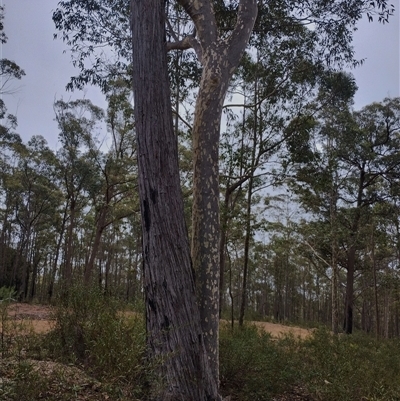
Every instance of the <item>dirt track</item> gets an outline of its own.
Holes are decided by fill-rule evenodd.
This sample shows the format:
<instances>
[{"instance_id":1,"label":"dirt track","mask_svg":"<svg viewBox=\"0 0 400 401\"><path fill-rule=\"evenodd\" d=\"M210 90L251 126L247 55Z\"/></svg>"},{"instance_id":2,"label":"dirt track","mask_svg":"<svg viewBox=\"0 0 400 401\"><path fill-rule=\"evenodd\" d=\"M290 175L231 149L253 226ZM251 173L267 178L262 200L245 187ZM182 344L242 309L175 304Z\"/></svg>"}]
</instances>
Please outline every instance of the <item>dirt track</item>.
<instances>
[{"instance_id":1,"label":"dirt track","mask_svg":"<svg viewBox=\"0 0 400 401\"><path fill-rule=\"evenodd\" d=\"M54 322L51 318L51 307L40 305L33 305L21 303L11 304L8 310L9 316L12 319L24 325L27 329L31 329L37 333L44 333L49 331L53 326ZM293 333L294 336L304 338L310 334L309 330L301 328L265 322L252 322L257 326L272 334L273 336L278 337L283 334L289 333Z\"/></svg>"},{"instance_id":2,"label":"dirt track","mask_svg":"<svg viewBox=\"0 0 400 401\"><path fill-rule=\"evenodd\" d=\"M8 315L11 320L15 321L15 326L20 326L20 329L24 328L29 331L29 330L33 330L36 334L45 333L51 330L54 324L54 320L51 319L51 311L50 307L41 305L35 305L20 303L16 303L11 305L8 309Z\"/></svg>"}]
</instances>

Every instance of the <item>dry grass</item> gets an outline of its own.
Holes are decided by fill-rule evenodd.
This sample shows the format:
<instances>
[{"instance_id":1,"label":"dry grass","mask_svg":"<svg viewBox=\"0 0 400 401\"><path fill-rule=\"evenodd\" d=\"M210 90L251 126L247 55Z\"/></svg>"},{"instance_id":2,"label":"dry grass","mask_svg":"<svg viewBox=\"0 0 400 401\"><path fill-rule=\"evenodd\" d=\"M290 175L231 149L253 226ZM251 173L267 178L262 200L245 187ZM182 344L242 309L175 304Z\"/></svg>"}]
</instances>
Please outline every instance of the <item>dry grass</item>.
<instances>
[{"instance_id":1,"label":"dry grass","mask_svg":"<svg viewBox=\"0 0 400 401\"><path fill-rule=\"evenodd\" d=\"M308 337L311 333L311 331L307 329L302 328L295 326L287 326L280 324L265 322L251 322L262 329L266 332L270 333L273 337L280 337L286 334L292 334L296 337L299 337L303 339Z\"/></svg>"},{"instance_id":2,"label":"dry grass","mask_svg":"<svg viewBox=\"0 0 400 401\"><path fill-rule=\"evenodd\" d=\"M55 323L51 316L51 308L47 306L26 304L22 303L13 303L8 308L8 314L10 321L16 322L8 327L14 327L21 333L26 333L33 332L39 334L43 334L49 332L53 328Z\"/></svg>"}]
</instances>

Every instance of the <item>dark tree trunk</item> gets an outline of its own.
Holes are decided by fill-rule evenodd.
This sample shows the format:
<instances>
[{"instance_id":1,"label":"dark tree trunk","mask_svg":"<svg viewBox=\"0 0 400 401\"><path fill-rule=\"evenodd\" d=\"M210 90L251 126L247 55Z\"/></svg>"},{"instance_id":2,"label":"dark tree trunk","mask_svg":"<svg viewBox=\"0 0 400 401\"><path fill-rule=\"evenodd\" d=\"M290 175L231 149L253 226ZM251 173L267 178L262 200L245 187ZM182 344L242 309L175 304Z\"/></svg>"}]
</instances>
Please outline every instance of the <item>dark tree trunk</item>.
<instances>
[{"instance_id":1,"label":"dark tree trunk","mask_svg":"<svg viewBox=\"0 0 400 401\"><path fill-rule=\"evenodd\" d=\"M68 216L68 205L66 205L64 211L62 223L57 243L55 255L53 260L52 265L49 283L47 291L48 299L48 301L50 301L53 295L54 285L57 273L58 266L58 262L61 248L64 237L65 232L65 228Z\"/></svg>"},{"instance_id":2,"label":"dark tree trunk","mask_svg":"<svg viewBox=\"0 0 400 401\"><path fill-rule=\"evenodd\" d=\"M153 399L166 401L171 400L219 400L217 381L211 374L200 323L200 314L196 302L195 286L186 227L184 219L184 210L179 178L177 142L173 129L166 55L164 8L164 1L156 0L132 0L133 72L136 129L138 152L139 187L142 221L144 270L144 283L149 357L163 357L164 364L158 364L159 374L165 382Z\"/></svg>"},{"instance_id":3,"label":"dark tree trunk","mask_svg":"<svg viewBox=\"0 0 400 401\"><path fill-rule=\"evenodd\" d=\"M70 202L69 213L69 224L68 231L66 239L67 239L66 245L65 256L65 262L63 279L65 280L66 287L68 288L72 281L72 271L73 243L73 235L75 227L76 201L72 195Z\"/></svg>"},{"instance_id":4,"label":"dark tree trunk","mask_svg":"<svg viewBox=\"0 0 400 401\"><path fill-rule=\"evenodd\" d=\"M100 210L96 225L94 239L90 255L88 262L85 267L84 278L85 285L89 285L91 282L95 264L96 259L99 251L101 240L102 235L105 227L106 227L106 217L108 209L108 205L106 205Z\"/></svg>"},{"instance_id":5,"label":"dark tree trunk","mask_svg":"<svg viewBox=\"0 0 400 401\"><path fill-rule=\"evenodd\" d=\"M353 246L349 251L347 271L346 289L345 310L345 317L344 332L347 334L352 334L353 328L353 310L354 288L354 283L355 261L355 254L356 252Z\"/></svg>"},{"instance_id":6,"label":"dark tree trunk","mask_svg":"<svg viewBox=\"0 0 400 401\"><path fill-rule=\"evenodd\" d=\"M241 298L239 318L239 326L242 327L244 323L244 319L245 309L247 305L247 283L248 277L249 257L250 247L251 225L251 206L253 187L253 177L251 177L249 181L248 196L247 200L246 223L246 228L244 256L243 280L242 285ZM254 156L254 151L252 155ZM254 163L254 157L253 161Z\"/></svg>"}]
</instances>

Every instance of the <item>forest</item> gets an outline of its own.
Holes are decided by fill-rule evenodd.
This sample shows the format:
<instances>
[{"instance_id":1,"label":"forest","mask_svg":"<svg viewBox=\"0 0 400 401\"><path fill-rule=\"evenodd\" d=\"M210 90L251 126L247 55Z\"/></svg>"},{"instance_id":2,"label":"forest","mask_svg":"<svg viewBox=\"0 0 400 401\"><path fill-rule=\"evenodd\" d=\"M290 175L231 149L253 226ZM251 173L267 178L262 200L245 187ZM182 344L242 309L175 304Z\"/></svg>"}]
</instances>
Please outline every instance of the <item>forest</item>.
<instances>
[{"instance_id":1,"label":"forest","mask_svg":"<svg viewBox=\"0 0 400 401\"><path fill-rule=\"evenodd\" d=\"M143 195L152 170L145 170L144 157L150 166L158 164L158 156L146 156L139 118L143 106L136 96L141 91L129 27L132 23L135 48L135 12L144 19L143 0L132 1L132 10L126 0L89 1L60 1L53 15L57 37L69 46L78 73L66 86L79 91L88 83L100 86L108 103L105 111L86 98L54 102L54 117L58 125L58 149L51 149L43 137L34 135L25 143L19 134L16 118L7 113L6 100L0 101L0 294L11 293L15 301L51 305L73 296L80 285L97 300L100 314L104 299L147 313L147 335L158 332L150 315L164 305L162 329L173 325L167 298L155 306L156 272L169 263L163 260L153 272L148 249L166 242L174 255L190 245L198 293L208 288L203 282L215 281L213 312L199 306L201 318L215 314L230 323L220 329L220 360L210 367L219 371L223 395L235 394L239 374L225 369L247 369L240 361L247 355L243 344L248 341L250 354L261 340L271 353L266 364L279 366L279 359L272 359L275 346L293 366L282 367L291 388L300 388L293 372L302 360L294 338L281 339L274 345L268 336L256 334L245 322L264 321L320 329L308 346L322 358L349 353L353 346L372 341L387 347L400 337L400 98L384 98L357 110L353 106L357 83L346 67L363 63L355 58L351 43L353 25L366 13L371 23L388 22L395 8L384 1L334 1L330 2L260 1L246 40L241 37L236 20L250 18L252 1L203 1L201 11L207 16L208 5L218 28L218 41L228 44L229 54L237 53L237 65L230 59L215 62L218 70L224 62L233 64L230 74L221 73L223 84L215 99L206 95L209 87L215 92L211 53L219 51L207 34L209 20L197 20L192 1L167 2L159 11L165 14L164 35L160 34L162 47L168 42L164 60L171 93L167 92L172 142L177 141L178 179L183 222L189 240L177 243L173 230L166 236L156 221L170 212L149 215ZM310 384L301 398L272 398L313 400L398 400L400 389L378 387L379 383L367 394L315 390ZM24 79L24 69L13 61L1 59L1 79L12 82ZM216 166L216 179L209 178L215 197L203 206L199 200L207 191L201 186L202 178ZM242 393L231 399L271 399L275 390L265 389L258 393ZM160 153L171 154L163 125L160 134ZM179 397L171 391L149 398L154 400L197 399ZM212 259L215 276L202 278L204 267ZM211 231L201 235L202 221L218 221ZM236 365L226 356L230 346L240 352ZM279 383L278 395L285 386L285 379L271 376L268 380ZM210 158L215 163L199 173L196 168ZM156 344L160 337L150 339L150 349L163 356ZM155 225L156 245L145 238ZM151 125L164 120L151 114ZM169 384L170 370L160 370ZM230 336L228 327L243 327ZM202 127L216 135L201 136ZM213 383L205 385L205 393L212 393ZM318 341L325 341L325 352L318 348ZM68 314L57 313L62 322L68 319ZM132 394L114 399L137 399ZM243 39L243 51L234 47ZM294 355L292 360L284 353L290 349ZM350 335L340 344L341 333ZM139 35L145 35L145 25L141 25ZM7 40L1 24L2 43ZM97 50L107 43L107 52ZM166 277L160 287L170 285ZM207 70L212 84L207 87ZM162 102L152 107L162 110ZM210 145L215 138L218 149ZM161 171L168 165L159 162ZM238 32L235 43L229 41ZM73 347L79 352L79 340ZM190 270L188 280L194 283Z\"/></svg>"}]
</instances>

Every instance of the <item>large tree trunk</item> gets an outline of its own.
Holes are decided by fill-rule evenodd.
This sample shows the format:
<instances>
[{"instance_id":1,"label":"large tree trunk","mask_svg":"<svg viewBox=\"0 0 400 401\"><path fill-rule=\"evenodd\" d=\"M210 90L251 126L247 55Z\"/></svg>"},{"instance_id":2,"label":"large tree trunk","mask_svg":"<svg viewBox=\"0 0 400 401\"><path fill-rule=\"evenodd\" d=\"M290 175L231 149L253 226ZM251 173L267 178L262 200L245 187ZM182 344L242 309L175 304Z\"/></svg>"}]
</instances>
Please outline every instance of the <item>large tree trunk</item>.
<instances>
[{"instance_id":1,"label":"large tree trunk","mask_svg":"<svg viewBox=\"0 0 400 401\"><path fill-rule=\"evenodd\" d=\"M139 187L142 221L144 270L144 283L149 357L162 357L163 364L157 365L164 382L154 399L163 401L174 400L202 401L219 399L216 378L212 376L207 357L200 322L200 316L196 301L194 277L191 262L187 231L185 225L183 203L179 179L177 140L173 130L167 67L164 18L164 2L159 0L132 0L133 72L135 111L138 153Z\"/></svg>"},{"instance_id":2,"label":"large tree trunk","mask_svg":"<svg viewBox=\"0 0 400 401\"><path fill-rule=\"evenodd\" d=\"M190 39L199 57L203 68L200 86L196 103L193 129L194 169L193 181L194 185L192 219L192 255L196 276L200 313L206 348L214 377L218 377L219 366L218 343L219 317L219 229L219 162L218 158L220 127L222 108L229 82L245 50L257 16L257 4L255 0L243 0L239 1L236 25L229 38L222 40L219 35L211 0L178 0L195 24L197 36Z\"/></svg>"},{"instance_id":3,"label":"large tree trunk","mask_svg":"<svg viewBox=\"0 0 400 401\"><path fill-rule=\"evenodd\" d=\"M202 327L206 347L211 365L213 376L218 378L219 366L218 340L219 324L219 237L220 230L219 221L219 145L220 123L223 103L228 85L228 76L223 76L220 72L219 63L214 59L205 64L196 105L193 133L194 166L193 179L192 240L192 252L193 264L196 274L197 290ZM211 54L220 53L215 49Z\"/></svg>"}]
</instances>

